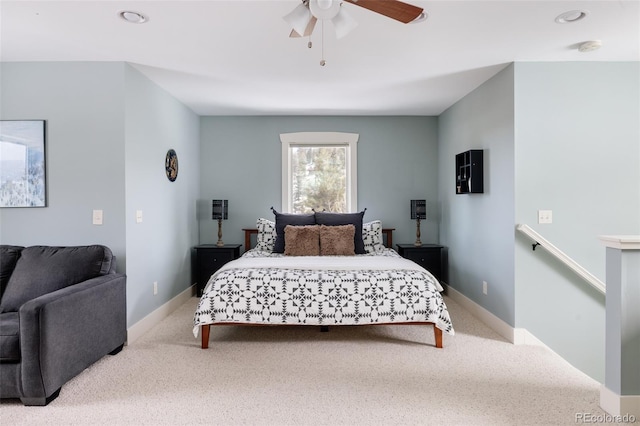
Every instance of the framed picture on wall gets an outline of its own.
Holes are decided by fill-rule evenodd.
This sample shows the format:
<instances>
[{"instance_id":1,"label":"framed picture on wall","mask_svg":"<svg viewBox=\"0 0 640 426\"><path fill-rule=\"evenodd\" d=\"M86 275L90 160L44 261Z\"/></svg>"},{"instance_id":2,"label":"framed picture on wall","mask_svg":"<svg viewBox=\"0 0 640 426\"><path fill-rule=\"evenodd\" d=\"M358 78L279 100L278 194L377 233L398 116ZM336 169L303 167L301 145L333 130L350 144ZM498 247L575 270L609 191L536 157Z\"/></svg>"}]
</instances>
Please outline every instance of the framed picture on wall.
<instances>
[{"instance_id":1,"label":"framed picture on wall","mask_svg":"<svg viewBox=\"0 0 640 426\"><path fill-rule=\"evenodd\" d=\"M46 207L46 189L45 120L0 120L0 207Z\"/></svg>"}]
</instances>

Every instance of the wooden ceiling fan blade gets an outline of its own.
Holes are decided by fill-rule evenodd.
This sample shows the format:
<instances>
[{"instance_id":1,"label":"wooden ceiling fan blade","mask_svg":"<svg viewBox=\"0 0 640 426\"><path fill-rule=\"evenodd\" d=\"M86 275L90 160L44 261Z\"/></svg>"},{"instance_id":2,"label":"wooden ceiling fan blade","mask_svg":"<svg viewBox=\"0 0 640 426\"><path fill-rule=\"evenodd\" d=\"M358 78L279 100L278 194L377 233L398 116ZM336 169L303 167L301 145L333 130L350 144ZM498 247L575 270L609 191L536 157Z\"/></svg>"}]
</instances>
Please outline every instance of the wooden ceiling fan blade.
<instances>
[{"instance_id":1,"label":"wooden ceiling fan blade","mask_svg":"<svg viewBox=\"0 0 640 426\"><path fill-rule=\"evenodd\" d=\"M422 8L396 0L343 0L349 3L356 5L377 13L404 23L408 23L419 17L423 11Z\"/></svg>"}]
</instances>

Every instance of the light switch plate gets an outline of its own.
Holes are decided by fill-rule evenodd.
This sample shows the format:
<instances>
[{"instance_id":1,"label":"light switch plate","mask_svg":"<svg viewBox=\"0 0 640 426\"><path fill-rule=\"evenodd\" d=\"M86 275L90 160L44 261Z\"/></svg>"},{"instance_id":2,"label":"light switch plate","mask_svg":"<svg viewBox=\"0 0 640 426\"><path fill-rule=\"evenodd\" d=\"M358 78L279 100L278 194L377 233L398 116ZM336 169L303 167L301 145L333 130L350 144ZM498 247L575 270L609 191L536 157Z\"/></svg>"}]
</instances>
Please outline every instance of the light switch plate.
<instances>
[{"instance_id":1,"label":"light switch plate","mask_svg":"<svg viewBox=\"0 0 640 426\"><path fill-rule=\"evenodd\" d=\"M142 223L143 221L143 214L142 210L136 210L136 223Z\"/></svg>"},{"instance_id":2,"label":"light switch plate","mask_svg":"<svg viewBox=\"0 0 640 426\"><path fill-rule=\"evenodd\" d=\"M102 225L103 223L103 210L93 210L93 225Z\"/></svg>"}]
</instances>

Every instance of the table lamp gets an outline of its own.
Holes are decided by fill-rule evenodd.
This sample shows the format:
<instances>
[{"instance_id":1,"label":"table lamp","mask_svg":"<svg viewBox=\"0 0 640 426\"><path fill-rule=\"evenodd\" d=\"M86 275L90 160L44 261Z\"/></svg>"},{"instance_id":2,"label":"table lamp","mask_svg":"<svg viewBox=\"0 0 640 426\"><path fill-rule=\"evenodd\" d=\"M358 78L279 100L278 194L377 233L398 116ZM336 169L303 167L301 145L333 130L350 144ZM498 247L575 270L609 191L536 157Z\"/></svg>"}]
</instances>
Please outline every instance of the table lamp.
<instances>
[{"instance_id":1,"label":"table lamp","mask_svg":"<svg viewBox=\"0 0 640 426\"><path fill-rule=\"evenodd\" d=\"M228 220L228 200L212 200L212 220L218 220L218 237L217 246L224 246L224 242L222 240L222 220Z\"/></svg>"}]
</instances>

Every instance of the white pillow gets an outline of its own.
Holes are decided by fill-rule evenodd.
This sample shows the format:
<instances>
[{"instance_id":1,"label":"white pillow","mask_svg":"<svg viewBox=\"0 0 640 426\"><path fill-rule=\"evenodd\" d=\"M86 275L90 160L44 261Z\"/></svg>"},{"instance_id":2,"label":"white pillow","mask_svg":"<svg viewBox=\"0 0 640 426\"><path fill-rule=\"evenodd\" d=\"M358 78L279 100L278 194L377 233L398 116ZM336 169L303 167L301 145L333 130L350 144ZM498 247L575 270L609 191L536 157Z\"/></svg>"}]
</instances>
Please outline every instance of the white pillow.
<instances>
[{"instance_id":1,"label":"white pillow","mask_svg":"<svg viewBox=\"0 0 640 426\"><path fill-rule=\"evenodd\" d=\"M369 222L363 224L363 229L362 233L365 251L367 253L375 253L383 251L384 247L382 231L382 224L380 220L377 220Z\"/></svg>"},{"instance_id":2,"label":"white pillow","mask_svg":"<svg viewBox=\"0 0 640 426\"><path fill-rule=\"evenodd\" d=\"M276 233L275 222L264 218L259 218L257 221L257 230L258 230L255 249L271 253L273 252L274 245L276 237Z\"/></svg>"}]
</instances>

